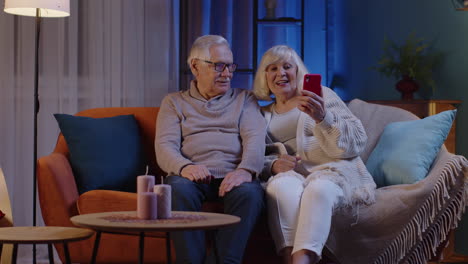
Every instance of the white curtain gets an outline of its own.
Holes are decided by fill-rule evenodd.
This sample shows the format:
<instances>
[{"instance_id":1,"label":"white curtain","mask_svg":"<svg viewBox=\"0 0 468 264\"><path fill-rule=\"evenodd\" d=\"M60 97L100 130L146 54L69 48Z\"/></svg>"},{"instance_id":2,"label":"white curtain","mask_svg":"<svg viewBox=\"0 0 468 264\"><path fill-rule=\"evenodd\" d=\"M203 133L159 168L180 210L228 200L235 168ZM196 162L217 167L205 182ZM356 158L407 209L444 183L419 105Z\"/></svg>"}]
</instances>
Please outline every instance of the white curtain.
<instances>
[{"instance_id":1,"label":"white curtain","mask_svg":"<svg viewBox=\"0 0 468 264\"><path fill-rule=\"evenodd\" d=\"M166 93L178 90L178 1L168 0L70 0L71 17L65 18L43 18L41 27L39 75L39 91L40 109L38 119L38 158L52 152L59 132L53 113L64 113L73 114L81 110L97 107L147 106L158 106ZM0 12L0 166L4 172L9 190L15 226L32 226L33 160L33 96L35 18L21 17ZM43 224L38 206L38 224ZM3 0L0 0L0 5L3 9Z\"/></svg>"}]
</instances>

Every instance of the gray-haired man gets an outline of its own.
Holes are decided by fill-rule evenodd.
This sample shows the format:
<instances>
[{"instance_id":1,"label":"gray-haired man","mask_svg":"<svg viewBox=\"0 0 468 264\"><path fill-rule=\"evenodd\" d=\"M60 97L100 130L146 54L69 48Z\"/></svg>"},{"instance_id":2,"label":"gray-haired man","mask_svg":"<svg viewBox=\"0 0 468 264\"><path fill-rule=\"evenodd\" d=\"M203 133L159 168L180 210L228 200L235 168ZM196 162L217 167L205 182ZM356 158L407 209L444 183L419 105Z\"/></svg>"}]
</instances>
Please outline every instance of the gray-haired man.
<instances>
[{"instance_id":1,"label":"gray-haired man","mask_svg":"<svg viewBox=\"0 0 468 264\"><path fill-rule=\"evenodd\" d=\"M200 211L203 201L222 199L225 213L239 216L242 220L239 224L219 231L216 238L217 246L222 263L240 263L248 239L263 206L264 192L256 178L263 168L266 126L254 96L249 91L230 88L230 82L236 67L228 42L220 36L208 35L197 38L193 45L187 62L195 78L191 83L189 90L170 94L163 100L158 117L155 147L159 166L170 175L166 182L172 186L172 202L173 210L188 211ZM204 232L200 231L174 233L177 263L203 263L205 256Z\"/></svg>"}]
</instances>

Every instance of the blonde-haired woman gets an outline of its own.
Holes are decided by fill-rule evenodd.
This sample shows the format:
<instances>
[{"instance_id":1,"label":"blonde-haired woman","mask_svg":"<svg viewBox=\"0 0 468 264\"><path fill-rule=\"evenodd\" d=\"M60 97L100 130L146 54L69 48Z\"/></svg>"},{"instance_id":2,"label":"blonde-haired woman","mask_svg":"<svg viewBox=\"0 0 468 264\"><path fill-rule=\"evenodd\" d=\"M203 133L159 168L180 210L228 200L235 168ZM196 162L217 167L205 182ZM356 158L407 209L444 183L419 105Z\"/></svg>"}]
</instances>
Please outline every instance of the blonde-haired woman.
<instances>
[{"instance_id":1,"label":"blonde-haired woman","mask_svg":"<svg viewBox=\"0 0 468 264\"><path fill-rule=\"evenodd\" d=\"M374 200L375 184L359 156L365 145L367 136L361 123L350 111L342 100L329 88L322 86L322 96L302 89L303 76L308 72L302 61L294 50L287 46L279 45L271 48L264 54L254 80L254 93L260 100L273 100L273 103L262 109L268 125L267 142L279 147L278 152L267 156L262 177L267 182L266 186L269 226L279 255L283 256L284 263L316 263L320 260L322 251L329 233L333 211L337 207L350 206L356 213L360 204L371 204Z\"/></svg>"}]
</instances>

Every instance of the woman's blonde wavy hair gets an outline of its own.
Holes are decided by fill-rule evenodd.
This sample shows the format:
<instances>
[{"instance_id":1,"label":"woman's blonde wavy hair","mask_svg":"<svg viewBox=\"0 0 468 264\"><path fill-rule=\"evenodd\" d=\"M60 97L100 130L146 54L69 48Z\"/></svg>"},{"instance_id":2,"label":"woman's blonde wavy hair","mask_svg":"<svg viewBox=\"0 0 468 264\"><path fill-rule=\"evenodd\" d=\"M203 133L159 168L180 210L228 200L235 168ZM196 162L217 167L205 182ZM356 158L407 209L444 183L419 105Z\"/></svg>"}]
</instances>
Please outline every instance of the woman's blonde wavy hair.
<instances>
[{"instance_id":1,"label":"woman's blonde wavy hair","mask_svg":"<svg viewBox=\"0 0 468 264\"><path fill-rule=\"evenodd\" d=\"M253 92L259 100L271 101L273 99L270 97L271 93L266 80L266 70L269 65L274 64L281 61L287 61L297 66L296 78L297 82L297 90L298 92L302 90L303 82L304 75L308 73L307 69L301 59L298 55L293 49L288 46L284 45L278 45L274 46L265 52L262 58L259 66L255 75L253 87Z\"/></svg>"}]
</instances>

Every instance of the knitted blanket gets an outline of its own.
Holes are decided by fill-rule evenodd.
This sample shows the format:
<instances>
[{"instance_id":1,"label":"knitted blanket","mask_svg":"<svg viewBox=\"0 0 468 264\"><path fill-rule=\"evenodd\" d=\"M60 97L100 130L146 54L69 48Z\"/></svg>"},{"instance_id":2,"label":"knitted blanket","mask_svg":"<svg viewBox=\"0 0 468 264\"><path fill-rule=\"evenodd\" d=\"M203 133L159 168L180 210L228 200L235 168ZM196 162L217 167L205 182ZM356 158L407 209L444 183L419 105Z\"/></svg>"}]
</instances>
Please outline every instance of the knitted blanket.
<instances>
[{"instance_id":1,"label":"knitted blanket","mask_svg":"<svg viewBox=\"0 0 468 264\"><path fill-rule=\"evenodd\" d=\"M436 254L436 250L445 240L451 229L456 228L459 221L468 204L468 161L462 156L450 154L443 145L426 178L416 183L387 186L376 190L376 203L369 206L360 206L357 216L344 207L334 212L331 230L326 246L337 258L341 264L368 264L424 263ZM378 139L386 124L391 122L418 118L403 110L391 107L369 104L359 100L353 100L349 105L350 109L363 123L369 138L366 151L360 156L365 161L376 144Z\"/></svg>"},{"instance_id":2,"label":"knitted blanket","mask_svg":"<svg viewBox=\"0 0 468 264\"><path fill-rule=\"evenodd\" d=\"M370 206L360 208L358 219L344 209L337 211L333 217L331 232L327 242L327 246L342 264L357 263L393 264L398 263L424 263L434 255L438 247L447 237L450 230L456 227L468 203L468 162L464 157L450 154L444 148L439 155L428 177L414 184L397 185L376 189L376 203Z\"/></svg>"}]
</instances>

